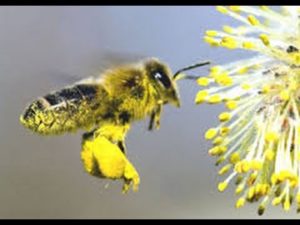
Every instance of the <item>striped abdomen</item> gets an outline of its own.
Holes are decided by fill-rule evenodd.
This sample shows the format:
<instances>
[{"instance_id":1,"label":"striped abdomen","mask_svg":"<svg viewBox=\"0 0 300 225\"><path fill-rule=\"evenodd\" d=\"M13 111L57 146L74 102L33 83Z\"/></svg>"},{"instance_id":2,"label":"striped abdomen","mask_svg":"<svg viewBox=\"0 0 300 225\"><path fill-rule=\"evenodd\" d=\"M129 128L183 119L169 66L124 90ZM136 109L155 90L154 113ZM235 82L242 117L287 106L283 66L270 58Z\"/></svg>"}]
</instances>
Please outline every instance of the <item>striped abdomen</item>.
<instances>
[{"instance_id":1,"label":"striped abdomen","mask_svg":"<svg viewBox=\"0 0 300 225\"><path fill-rule=\"evenodd\" d=\"M21 123L26 127L36 132L43 134L58 134L66 132L74 131L79 128L84 128L89 129L95 124L97 113L100 107L100 101L102 102L106 100L107 95L106 91L98 84L78 84L47 95L38 99L28 106L24 113L20 118Z\"/></svg>"}]
</instances>

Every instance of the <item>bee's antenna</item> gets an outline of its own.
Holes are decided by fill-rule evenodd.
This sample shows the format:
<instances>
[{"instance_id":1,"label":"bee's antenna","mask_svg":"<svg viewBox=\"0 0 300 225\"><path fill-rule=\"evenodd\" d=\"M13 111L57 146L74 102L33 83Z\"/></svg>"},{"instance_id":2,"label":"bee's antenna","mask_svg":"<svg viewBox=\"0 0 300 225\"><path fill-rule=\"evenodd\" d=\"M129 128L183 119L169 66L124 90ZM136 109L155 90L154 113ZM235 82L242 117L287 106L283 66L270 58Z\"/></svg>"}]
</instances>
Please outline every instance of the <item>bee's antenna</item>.
<instances>
[{"instance_id":1,"label":"bee's antenna","mask_svg":"<svg viewBox=\"0 0 300 225\"><path fill-rule=\"evenodd\" d=\"M186 75L179 76L182 72L197 68L198 67L204 66L210 64L210 62L208 61L204 61L206 62L202 62L191 65L178 70L173 76L174 81L175 80L184 79L182 78L187 79L192 79L194 80L198 78L198 77Z\"/></svg>"}]
</instances>

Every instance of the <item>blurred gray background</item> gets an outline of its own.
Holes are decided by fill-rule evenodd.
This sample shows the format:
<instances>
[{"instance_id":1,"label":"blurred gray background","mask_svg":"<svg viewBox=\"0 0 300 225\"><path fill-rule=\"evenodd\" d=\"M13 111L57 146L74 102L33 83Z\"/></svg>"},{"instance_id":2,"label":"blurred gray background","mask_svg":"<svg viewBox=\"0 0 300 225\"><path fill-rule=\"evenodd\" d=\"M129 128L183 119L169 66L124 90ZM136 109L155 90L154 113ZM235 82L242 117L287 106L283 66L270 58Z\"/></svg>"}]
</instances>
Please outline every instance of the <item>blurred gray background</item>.
<instances>
[{"instance_id":1,"label":"blurred gray background","mask_svg":"<svg viewBox=\"0 0 300 225\"><path fill-rule=\"evenodd\" d=\"M234 20L216 12L213 6L174 7L135 7L131 6L115 7L102 6L96 7L35 7L1 6L0 11L0 147L0 218L258 218L256 211L257 204L247 205L238 211L233 207L236 199L233 189L229 188L225 193L218 193L216 186L221 179L217 177L217 169L214 165L215 159L208 156L207 151L209 146L202 136L206 129L217 124L217 116L221 109L216 106L195 106L193 102L198 89L197 85L190 81L179 81L183 108L165 107L161 123L161 129L152 133L147 131L148 120L136 123L128 135L127 141L129 158L140 173L141 183L139 192L121 195L121 182L111 182L92 177L84 172L80 159L81 132L59 136L42 137L31 133L20 125L18 119L25 106L36 97L67 85L75 77L82 78L97 74L102 67L104 55L109 52L158 57L169 64L173 71L194 62L208 59L217 63L226 62L251 55L245 52L211 48L201 40L206 29L220 29L222 24L235 24ZM285 214L281 209L270 206L262 218L298 218L294 209ZM196 75L206 75L208 68L202 68L192 73ZM105 188L108 182L110 187Z\"/></svg>"}]
</instances>

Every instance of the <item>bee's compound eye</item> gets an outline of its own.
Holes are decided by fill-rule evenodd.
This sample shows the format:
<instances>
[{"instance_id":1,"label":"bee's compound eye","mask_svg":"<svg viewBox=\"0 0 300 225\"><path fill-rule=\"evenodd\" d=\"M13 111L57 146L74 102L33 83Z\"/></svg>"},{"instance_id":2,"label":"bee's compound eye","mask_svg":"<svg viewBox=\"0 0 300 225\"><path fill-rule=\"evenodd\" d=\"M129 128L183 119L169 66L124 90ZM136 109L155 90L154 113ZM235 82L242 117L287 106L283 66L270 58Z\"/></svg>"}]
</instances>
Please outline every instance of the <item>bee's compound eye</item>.
<instances>
[{"instance_id":1,"label":"bee's compound eye","mask_svg":"<svg viewBox=\"0 0 300 225\"><path fill-rule=\"evenodd\" d=\"M158 72L157 71L154 75L155 79L160 80L162 79L162 75Z\"/></svg>"},{"instance_id":2,"label":"bee's compound eye","mask_svg":"<svg viewBox=\"0 0 300 225\"><path fill-rule=\"evenodd\" d=\"M157 72L154 72L152 76L154 77L154 79L158 80L165 88L169 88L171 84L171 82L167 75L164 74L164 73L156 71Z\"/></svg>"}]
</instances>

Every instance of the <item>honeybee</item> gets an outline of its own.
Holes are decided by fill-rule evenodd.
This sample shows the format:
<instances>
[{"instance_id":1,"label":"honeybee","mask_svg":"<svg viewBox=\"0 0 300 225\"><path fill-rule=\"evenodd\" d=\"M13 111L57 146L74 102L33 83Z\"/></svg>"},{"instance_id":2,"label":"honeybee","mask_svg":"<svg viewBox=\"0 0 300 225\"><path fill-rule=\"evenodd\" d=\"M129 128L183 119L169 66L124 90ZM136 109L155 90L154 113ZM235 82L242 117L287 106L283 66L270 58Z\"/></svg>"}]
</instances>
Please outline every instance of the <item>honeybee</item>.
<instances>
[{"instance_id":1,"label":"honeybee","mask_svg":"<svg viewBox=\"0 0 300 225\"><path fill-rule=\"evenodd\" d=\"M170 104L180 108L180 101L178 89L176 81L184 78L189 79L193 77L184 74L181 72L209 64L209 62L202 62L179 70L173 75L171 70L168 65L155 58L149 58L136 63L123 65L104 71L98 78L90 78L82 80L72 85L46 95L35 100L28 106L20 117L20 122L27 128L37 133L44 135L57 135L82 129L86 131L82 137L82 142L83 146L88 142L92 141L98 137L104 138L122 151L125 156L126 152L125 138L131 124L136 121L150 117L149 130L158 129L160 126L160 121L163 105ZM90 168L88 172L93 175L100 176L101 171L97 171Z\"/></svg>"}]
</instances>

